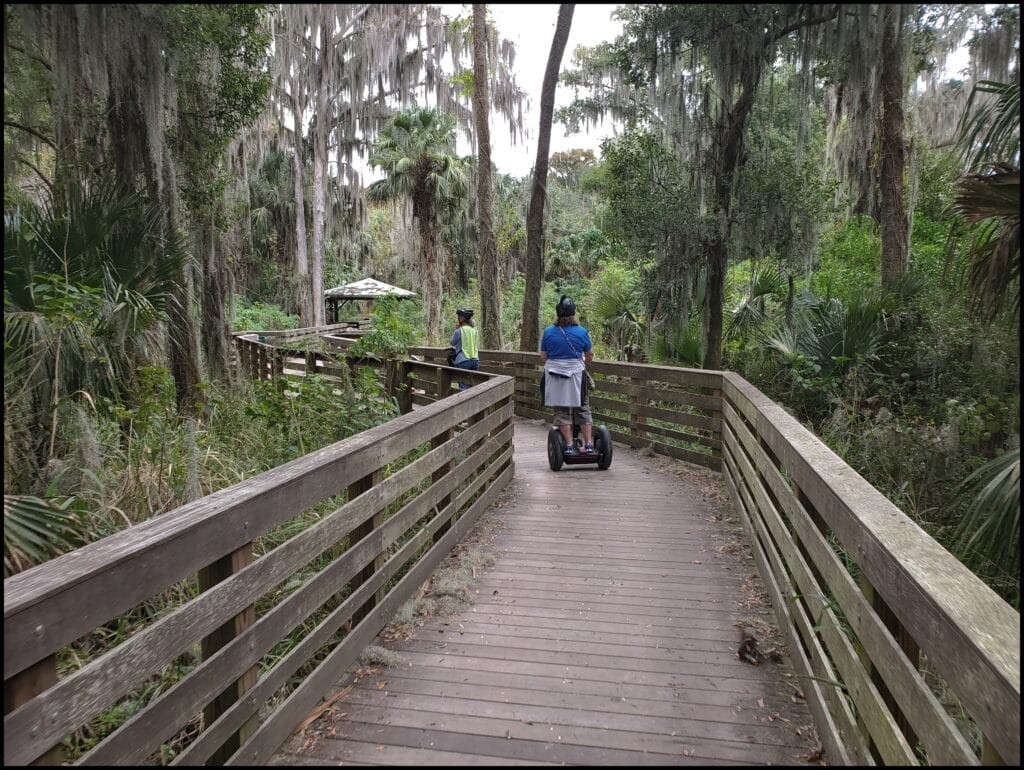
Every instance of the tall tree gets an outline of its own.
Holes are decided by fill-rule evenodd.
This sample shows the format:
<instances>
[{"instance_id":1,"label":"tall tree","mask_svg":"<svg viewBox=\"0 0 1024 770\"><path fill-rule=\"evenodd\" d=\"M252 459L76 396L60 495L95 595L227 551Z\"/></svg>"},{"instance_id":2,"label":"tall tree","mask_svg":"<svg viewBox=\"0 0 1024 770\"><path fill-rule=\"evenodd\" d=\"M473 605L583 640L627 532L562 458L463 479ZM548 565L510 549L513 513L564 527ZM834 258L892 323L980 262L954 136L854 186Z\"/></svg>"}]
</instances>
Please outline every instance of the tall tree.
<instances>
[{"instance_id":1,"label":"tall tree","mask_svg":"<svg viewBox=\"0 0 1024 770\"><path fill-rule=\"evenodd\" d=\"M309 319L323 318L322 280L326 246L332 235L342 258L357 250L356 239L343 237L365 220L363 185L353 156L370 146L381 127L393 116L393 104L407 105L428 98L441 110L454 114L464 129L473 131L473 113L464 103L469 96L446 70L449 54L458 70L466 51L467 23L452 23L437 6L422 4L286 4L281 7L276 43L277 99L297 97L288 119L294 147L311 147L311 169L302 151L302 173L311 177L310 201L312 212L308 253ZM517 133L522 124L518 116L523 96L509 73L513 48L503 43L492 69L491 102ZM305 216L302 207L296 205L296 219Z\"/></svg>"},{"instance_id":2,"label":"tall tree","mask_svg":"<svg viewBox=\"0 0 1024 770\"><path fill-rule=\"evenodd\" d=\"M539 304L544 275L543 250L543 231L546 184L549 160L551 127L554 109L554 101L559 69L568 40L575 4L560 4L558 18L542 86L540 123L537 156L533 174L533 185L527 217L526 280L523 304L520 349L531 351L539 348Z\"/></svg>"},{"instance_id":3,"label":"tall tree","mask_svg":"<svg viewBox=\"0 0 1024 770\"><path fill-rule=\"evenodd\" d=\"M145 190L147 200L161 212L164 249L186 232L197 245L207 239L200 232L212 226L225 181L222 166L224 148L263 105L269 78L264 77L268 38L263 33L268 6L258 5L44 5L10 7L24 30L31 30L30 49L47 63L53 85L49 112L53 125L53 207L59 211L68 209L70 196L110 170L132 191ZM216 306L204 305L204 324L208 332L207 359L216 375L223 373L225 322L217 310L223 302L223 253L211 259L185 266L175 288L176 301L168 307L169 358L181 407L194 405L200 375L193 286L197 281Z\"/></svg>"},{"instance_id":4,"label":"tall tree","mask_svg":"<svg viewBox=\"0 0 1024 770\"><path fill-rule=\"evenodd\" d=\"M906 158L904 139L904 44L906 21L905 5L888 3L882 10L882 42L880 83L882 100L879 133L881 144L880 199L881 261L881 285L890 288L909 268L908 223L905 204L904 181Z\"/></svg>"},{"instance_id":5,"label":"tall tree","mask_svg":"<svg viewBox=\"0 0 1024 770\"><path fill-rule=\"evenodd\" d=\"M566 112L570 122L592 119L595 110L608 113L630 113L654 125L698 174L694 175L692 195L701 209L709 208L701 236L706 257L704 368L721 367L722 309L726 268L732 242L737 181L745 163L745 130L765 71L775 59L783 41L797 33L830 20L839 13L839 6L733 4L729 5L653 5L629 6L619 14L625 19L624 33L609 50L598 47L600 61L596 74L601 76L602 101ZM623 84L645 90L644 98L637 99ZM603 78L612 75L610 88Z\"/></svg>"},{"instance_id":6,"label":"tall tree","mask_svg":"<svg viewBox=\"0 0 1024 770\"><path fill-rule=\"evenodd\" d=\"M441 219L455 210L467 193L467 181L462 162L454 153L455 137L455 118L432 109L411 108L396 115L382 131L369 159L370 165L384 170L386 177L370 185L368 192L371 199L381 201L411 197L414 217L420 236L420 269L427 320L427 333L429 344L436 344L440 339L441 278L439 268L438 239Z\"/></svg>"},{"instance_id":7,"label":"tall tree","mask_svg":"<svg viewBox=\"0 0 1024 770\"><path fill-rule=\"evenodd\" d=\"M473 4L473 108L478 148L477 199L477 209L479 222L478 235L478 273L481 303L481 319L483 343L485 348L498 350L503 347L501 327L501 302L497 258L497 245L494 232L493 213L493 183L488 110L489 104L488 83L489 79L487 26L486 21L486 4Z\"/></svg>"}]
</instances>

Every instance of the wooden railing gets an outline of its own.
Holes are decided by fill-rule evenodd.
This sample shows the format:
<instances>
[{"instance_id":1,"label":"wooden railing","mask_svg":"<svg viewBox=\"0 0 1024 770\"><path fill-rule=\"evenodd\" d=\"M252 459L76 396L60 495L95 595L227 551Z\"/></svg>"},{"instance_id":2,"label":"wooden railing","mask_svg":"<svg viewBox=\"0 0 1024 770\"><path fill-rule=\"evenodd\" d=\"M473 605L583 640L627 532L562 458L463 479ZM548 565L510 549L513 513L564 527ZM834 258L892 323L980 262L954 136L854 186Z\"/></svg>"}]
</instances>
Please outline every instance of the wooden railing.
<instances>
[{"instance_id":1,"label":"wooden railing","mask_svg":"<svg viewBox=\"0 0 1024 770\"><path fill-rule=\"evenodd\" d=\"M1020 614L785 411L737 374L594 360L591 369L599 380L591 401L595 422L608 422L614 439L724 471L726 487L752 541L755 557L788 644L829 761L834 764L1019 764L1020 694ZM519 416L550 419L550 412L539 409L539 355L525 352L481 351L481 369L516 377L515 410ZM411 348L410 353L430 361L443 359L444 348Z\"/></svg>"},{"instance_id":2,"label":"wooden railing","mask_svg":"<svg viewBox=\"0 0 1024 770\"><path fill-rule=\"evenodd\" d=\"M336 324L317 327L304 327L281 330L253 330L233 333L234 338L243 337L273 344L279 344L283 342L318 339L326 334L350 334L368 331L372 326L370 319L363 318L343 321Z\"/></svg>"},{"instance_id":3,"label":"wooden railing","mask_svg":"<svg viewBox=\"0 0 1024 770\"><path fill-rule=\"evenodd\" d=\"M512 445L513 381L504 377L476 373L472 389L452 392L452 369L415 364L411 371L433 370L432 403L414 411L391 366L395 396L406 412L393 420L4 580L5 688L4 764L54 760L52 749L72 732L158 681L172 666L190 670L168 689L164 688L79 760L86 764L137 764L149 760L185 729L200 730L173 764L265 762L482 513L513 476ZM56 656L78 639L113 628L127 611L144 618L153 598L170 591L186 594L199 593L71 674L58 679ZM289 359L252 340L239 338L239 361L282 361L282 371L265 366L266 376L288 376ZM297 516L314 523L284 540ZM285 692L297 676L302 682Z\"/></svg>"},{"instance_id":4,"label":"wooden railing","mask_svg":"<svg viewBox=\"0 0 1024 770\"><path fill-rule=\"evenodd\" d=\"M833 764L1020 764L1020 615L790 415L737 374L722 374L725 483L753 544L754 554L784 634L828 759ZM976 726L962 732L942 702L966 711Z\"/></svg>"},{"instance_id":5,"label":"wooden railing","mask_svg":"<svg viewBox=\"0 0 1024 770\"><path fill-rule=\"evenodd\" d=\"M201 666L91 751L86 761L131 762L147 756L205 705L211 720L177 762L204 762L239 733L243 745L231 761L264 761L512 475L510 415L549 418L538 406L539 357L532 353L481 351L481 374L436 365L446 354L442 348L411 349L423 362L345 358L346 340L331 344L342 356L276 348L243 337L237 342L239 362L255 377L322 375L343 382L353 366L377 367L403 411L413 413L5 581L5 679L14 709L5 719L5 761L31 760L201 639L208 639ZM599 381L592 402L595 420L609 423L615 439L722 470L726 486L743 523L830 764L1019 764L1019 614L785 411L736 374L595 361L592 368ZM161 589L198 574L201 596L56 685L53 653ZM346 489L350 500L319 524L255 561L251 556L253 539L315 503ZM263 654L343 585L352 593L278 665L255 679L253 669ZM253 622L253 603L303 564L336 543L350 546L299 591ZM260 707L336 630L357 619L337 648L260 725L253 724ZM400 568L447 527L452 528L392 587ZM426 441L428 453L388 476L386 471ZM429 478L432 483L408 501L398 498ZM438 507L441 512L420 530L415 523ZM460 394L452 390L459 379L476 385ZM229 687L228 705L209 703ZM950 703L965 714L951 717Z\"/></svg>"},{"instance_id":6,"label":"wooden railing","mask_svg":"<svg viewBox=\"0 0 1024 770\"><path fill-rule=\"evenodd\" d=\"M589 398L594 422L606 424L614 441L635 447L651 447L657 452L716 470L721 470L720 372L594 360L590 367L598 386ZM524 417L551 419L551 410L540 407L539 379L542 369L539 354L530 352L480 351L481 371L514 376L516 413ZM426 361L443 361L447 349L431 347L409 348L410 355L422 357Z\"/></svg>"}]
</instances>

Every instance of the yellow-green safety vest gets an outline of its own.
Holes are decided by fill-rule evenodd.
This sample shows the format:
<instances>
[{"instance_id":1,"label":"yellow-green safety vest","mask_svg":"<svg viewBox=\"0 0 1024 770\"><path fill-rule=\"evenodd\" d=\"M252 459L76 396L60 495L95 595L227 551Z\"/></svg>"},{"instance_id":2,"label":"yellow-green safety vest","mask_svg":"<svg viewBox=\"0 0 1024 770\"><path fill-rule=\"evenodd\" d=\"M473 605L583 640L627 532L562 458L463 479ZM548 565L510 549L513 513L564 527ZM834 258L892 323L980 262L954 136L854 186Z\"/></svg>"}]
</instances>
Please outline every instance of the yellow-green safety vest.
<instances>
[{"instance_id":1,"label":"yellow-green safety vest","mask_svg":"<svg viewBox=\"0 0 1024 770\"><path fill-rule=\"evenodd\" d=\"M461 348L464 355L469 359L479 358L478 351L478 330L471 326L465 325L461 327Z\"/></svg>"}]
</instances>

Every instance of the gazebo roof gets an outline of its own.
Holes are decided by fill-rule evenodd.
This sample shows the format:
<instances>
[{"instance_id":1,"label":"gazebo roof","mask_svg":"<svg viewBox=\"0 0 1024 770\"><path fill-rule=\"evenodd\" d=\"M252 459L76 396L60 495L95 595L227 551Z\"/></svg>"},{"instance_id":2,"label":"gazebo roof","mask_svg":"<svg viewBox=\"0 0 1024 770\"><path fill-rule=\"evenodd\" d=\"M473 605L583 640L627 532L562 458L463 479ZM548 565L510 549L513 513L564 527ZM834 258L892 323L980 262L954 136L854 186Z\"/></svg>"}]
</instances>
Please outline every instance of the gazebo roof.
<instances>
[{"instance_id":1,"label":"gazebo roof","mask_svg":"<svg viewBox=\"0 0 1024 770\"><path fill-rule=\"evenodd\" d=\"M408 298L417 297L416 293L375 280L370 277L362 280L325 290L324 294L325 298L342 299L371 299L384 296L396 296L400 298Z\"/></svg>"}]
</instances>

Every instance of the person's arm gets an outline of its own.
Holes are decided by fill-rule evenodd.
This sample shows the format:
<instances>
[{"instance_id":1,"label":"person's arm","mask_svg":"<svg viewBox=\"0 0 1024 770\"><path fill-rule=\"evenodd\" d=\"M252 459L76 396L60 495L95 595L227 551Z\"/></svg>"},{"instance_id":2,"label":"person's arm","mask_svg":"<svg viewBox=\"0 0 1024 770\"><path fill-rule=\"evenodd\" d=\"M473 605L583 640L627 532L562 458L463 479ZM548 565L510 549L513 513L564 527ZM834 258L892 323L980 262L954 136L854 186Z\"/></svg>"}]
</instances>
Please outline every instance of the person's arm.
<instances>
[{"instance_id":1,"label":"person's arm","mask_svg":"<svg viewBox=\"0 0 1024 770\"><path fill-rule=\"evenodd\" d=\"M582 329L585 336L584 360L585 366L589 367L593 359L593 348L589 333L586 329Z\"/></svg>"},{"instance_id":2,"label":"person's arm","mask_svg":"<svg viewBox=\"0 0 1024 770\"><path fill-rule=\"evenodd\" d=\"M547 359L548 361L548 353L542 350L539 353L541 363L546 363Z\"/></svg>"},{"instance_id":3,"label":"person's arm","mask_svg":"<svg viewBox=\"0 0 1024 770\"><path fill-rule=\"evenodd\" d=\"M542 337L541 344L541 348L539 352L541 364L545 363L548 359L548 353L545 348L548 338L547 330L545 330Z\"/></svg>"},{"instance_id":4,"label":"person's arm","mask_svg":"<svg viewBox=\"0 0 1024 770\"><path fill-rule=\"evenodd\" d=\"M584 361L586 366L590 366L593 359L593 354L592 350L589 350L584 353Z\"/></svg>"}]
</instances>

